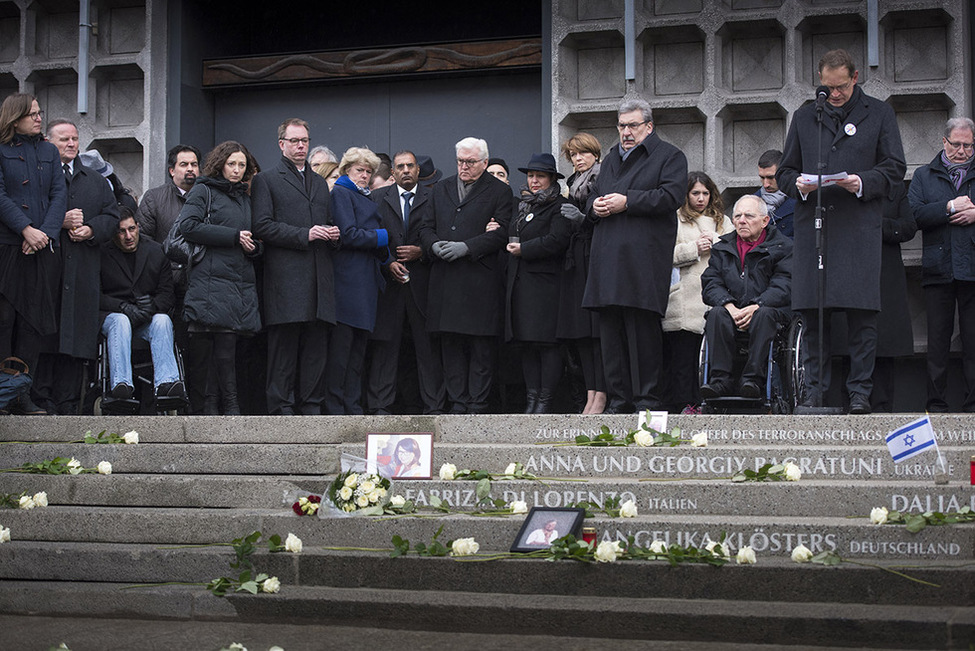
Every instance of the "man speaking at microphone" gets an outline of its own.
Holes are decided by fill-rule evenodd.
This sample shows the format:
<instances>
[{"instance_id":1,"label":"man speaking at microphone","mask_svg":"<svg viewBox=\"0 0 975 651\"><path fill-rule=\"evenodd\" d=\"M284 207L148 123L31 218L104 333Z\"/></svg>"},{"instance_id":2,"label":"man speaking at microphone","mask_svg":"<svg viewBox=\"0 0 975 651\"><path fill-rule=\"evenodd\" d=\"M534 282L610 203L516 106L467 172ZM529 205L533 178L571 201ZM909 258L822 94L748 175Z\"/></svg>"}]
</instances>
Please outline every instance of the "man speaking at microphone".
<instances>
[{"instance_id":1,"label":"man speaking at microphone","mask_svg":"<svg viewBox=\"0 0 975 651\"><path fill-rule=\"evenodd\" d=\"M830 384L829 322L832 311L846 312L851 369L846 384L851 414L869 414L877 336L877 314L881 308L880 289L883 208L905 176L906 167L904 153L894 112L888 104L866 95L857 84L858 72L850 55L844 50L829 50L818 64L820 83L818 102L805 105L794 114L776 177L779 188L796 200L792 308L802 313L804 329L804 361L806 388L802 406L822 407ZM824 259L824 333L818 332L818 262L815 228L817 192L822 192ZM823 176L846 173L846 177L817 191L817 182L808 176L817 174L820 160ZM823 337L823 359L819 359L819 337ZM821 152L818 135L820 115L822 120ZM819 384L820 364L823 382Z\"/></svg>"}]
</instances>

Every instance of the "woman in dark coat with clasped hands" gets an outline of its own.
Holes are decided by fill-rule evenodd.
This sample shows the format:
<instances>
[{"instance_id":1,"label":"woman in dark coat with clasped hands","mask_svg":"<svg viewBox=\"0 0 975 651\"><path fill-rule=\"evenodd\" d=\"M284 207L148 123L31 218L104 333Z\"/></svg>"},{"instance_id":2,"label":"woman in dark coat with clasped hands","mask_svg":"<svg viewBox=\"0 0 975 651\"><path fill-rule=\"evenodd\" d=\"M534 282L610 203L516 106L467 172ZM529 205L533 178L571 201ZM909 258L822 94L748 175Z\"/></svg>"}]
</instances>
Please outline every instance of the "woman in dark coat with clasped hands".
<instances>
[{"instance_id":1,"label":"woman in dark coat with clasped hands","mask_svg":"<svg viewBox=\"0 0 975 651\"><path fill-rule=\"evenodd\" d=\"M517 217L509 224L509 231L506 306L506 338L524 344L522 363L527 392L526 413L550 413L556 387L562 371L562 357L556 338L556 317L559 308L560 276L571 232L571 223L561 216L560 207L565 203L558 180L564 177L557 172L554 156L544 153L533 155L528 165L518 169L527 174L527 183L522 188Z\"/></svg>"},{"instance_id":2,"label":"woman in dark coat with clasped hands","mask_svg":"<svg viewBox=\"0 0 975 651\"><path fill-rule=\"evenodd\" d=\"M251 259L260 254L260 245L251 235L251 206L246 184L256 171L256 162L244 146L236 142L228 141L219 145L207 155L202 171L189 194L180 215L182 233L188 242L207 246L202 261L190 265L184 311L190 335L188 377L192 413L201 413L207 386L207 373L212 362L215 369L220 398L220 414L240 415L237 397L236 368L236 349L238 334L253 334L261 329L254 268Z\"/></svg>"},{"instance_id":3,"label":"woman in dark coat with clasped hands","mask_svg":"<svg viewBox=\"0 0 975 651\"><path fill-rule=\"evenodd\" d=\"M32 368L37 362L42 336L56 332L58 326L56 309L59 286L60 259L55 250L66 210L66 187L57 148L41 136L43 115L35 98L27 94L16 93L7 97L0 108L0 359L13 355L21 358ZM20 413L43 413L25 395L12 409Z\"/></svg>"}]
</instances>

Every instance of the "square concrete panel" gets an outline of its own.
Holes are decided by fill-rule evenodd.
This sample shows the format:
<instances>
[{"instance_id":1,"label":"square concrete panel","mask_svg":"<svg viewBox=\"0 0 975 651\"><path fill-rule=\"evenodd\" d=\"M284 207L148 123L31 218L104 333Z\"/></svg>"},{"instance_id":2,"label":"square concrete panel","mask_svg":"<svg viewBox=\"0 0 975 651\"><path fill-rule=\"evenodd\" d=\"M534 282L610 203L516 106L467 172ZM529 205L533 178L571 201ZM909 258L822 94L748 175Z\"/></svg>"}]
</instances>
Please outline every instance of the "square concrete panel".
<instances>
[{"instance_id":1,"label":"square concrete panel","mask_svg":"<svg viewBox=\"0 0 975 651\"><path fill-rule=\"evenodd\" d=\"M940 108L933 108L929 110L897 112L897 120L901 135L906 161L911 172L918 167L930 163L936 154L942 150L942 135L945 124L949 116L946 109Z\"/></svg>"},{"instance_id":2,"label":"square concrete panel","mask_svg":"<svg viewBox=\"0 0 975 651\"><path fill-rule=\"evenodd\" d=\"M593 20L622 17L624 12L624 4L622 0L578 0L578 20Z\"/></svg>"},{"instance_id":3,"label":"square concrete panel","mask_svg":"<svg viewBox=\"0 0 975 651\"><path fill-rule=\"evenodd\" d=\"M143 119L144 99L143 79L99 79L97 90L97 109L99 121L111 127L126 126L134 126L140 124Z\"/></svg>"},{"instance_id":4,"label":"square concrete panel","mask_svg":"<svg viewBox=\"0 0 975 651\"><path fill-rule=\"evenodd\" d=\"M859 72L858 83L865 83L869 75L869 68L866 64L865 53L865 32L851 32L821 33L813 34L810 38L811 50L806 64L809 77L806 78L814 87L819 85L818 62L826 52L841 48L846 50L852 57Z\"/></svg>"},{"instance_id":5,"label":"square concrete panel","mask_svg":"<svg viewBox=\"0 0 975 651\"><path fill-rule=\"evenodd\" d=\"M704 169L705 163L704 157L705 139L705 124L698 122L691 122L687 123L668 123L655 125L658 135L664 140L675 146L685 154L688 164L688 170L699 170Z\"/></svg>"},{"instance_id":6,"label":"square concrete panel","mask_svg":"<svg viewBox=\"0 0 975 651\"><path fill-rule=\"evenodd\" d=\"M731 89L737 92L745 91L777 89L783 87L783 46L782 39L778 37L769 37L765 38L735 38L730 45L730 56L723 59L725 79L731 79Z\"/></svg>"},{"instance_id":7,"label":"square concrete panel","mask_svg":"<svg viewBox=\"0 0 975 651\"><path fill-rule=\"evenodd\" d=\"M893 53L894 80L898 83L947 79L948 75L947 33L945 26L934 26L909 29L897 29L893 31L894 48Z\"/></svg>"},{"instance_id":8,"label":"square concrete panel","mask_svg":"<svg viewBox=\"0 0 975 651\"><path fill-rule=\"evenodd\" d=\"M704 42L690 42L688 43L666 43L654 45L648 52L652 53L652 61L647 61L645 67L648 78L643 86L653 88L656 95L668 95L692 93L701 93L704 89Z\"/></svg>"},{"instance_id":9,"label":"square concrete panel","mask_svg":"<svg viewBox=\"0 0 975 651\"><path fill-rule=\"evenodd\" d=\"M622 97L625 91L624 72L624 48L595 48L578 50L578 86L580 99L596 99L616 97Z\"/></svg>"},{"instance_id":10,"label":"square concrete panel","mask_svg":"<svg viewBox=\"0 0 975 651\"><path fill-rule=\"evenodd\" d=\"M78 50L78 17L76 13L70 13L48 14L36 13L37 22L36 29L36 44L37 54L48 59L56 59L76 57Z\"/></svg>"},{"instance_id":11,"label":"square concrete panel","mask_svg":"<svg viewBox=\"0 0 975 651\"><path fill-rule=\"evenodd\" d=\"M737 118L725 123L724 140L721 150L723 160L718 163L733 174L747 174L756 172L756 163L760 155L768 149L782 149L785 138L785 124L783 120L775 118L761 119L751 119Z\"/></svg>"},{"instance_id":12,"label":"square concrete panel","mask_svg":"<svg viewBox=\"0 0 975 651\"><path fill-rule=\"evenodd\" d=\"M119 7L111 10L109 16L110 25L109 42L109 54L135 53L141 51L145 44L145 7Z\"/></svg>"},{"instance_id":13,"label":"square concrete panel","mask_svg":"<svg viewBox=\"0 0 975 651\"><path fill-rule=\"evenodd\" d=\"M702 0L646 0L645 3L653 14L658 16L676 14L695 13L700 12L703 8L703 4Z\"/></svg>"},{"instance_id":14,"label":"square concrete panel","mask_svg":"<svg viewBox=\"0 0 975 651\"><path fill-rule=\"evenodd\" d=\"M19 17L0 18L0 61L7 62L14 62L19 54L19 33L20 21Z\"/></svg>"},{"instance_id":15,"label":"square concrete panel","mask_svg":"<svg viewBox=\"0 0 975 651\"><path fill-rule=\"evenodd\" d=\"M45 113L45 124L52 118L77 116L77 85L76 81L66 83L61 81L55 83L45 84L45 80L41 79L35 85L35 95L41 108Z\"/></svg>"}]
</instances>

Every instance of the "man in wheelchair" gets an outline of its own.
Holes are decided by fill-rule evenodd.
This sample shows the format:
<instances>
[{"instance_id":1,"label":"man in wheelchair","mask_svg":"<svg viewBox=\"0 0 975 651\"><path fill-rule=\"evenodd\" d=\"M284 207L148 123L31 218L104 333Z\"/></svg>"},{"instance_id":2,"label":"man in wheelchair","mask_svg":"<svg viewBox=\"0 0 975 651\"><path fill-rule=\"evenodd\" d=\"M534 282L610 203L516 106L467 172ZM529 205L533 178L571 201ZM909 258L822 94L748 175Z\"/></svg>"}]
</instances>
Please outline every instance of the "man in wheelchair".
<instances>
[{"instance_id":1,"label":"man in wheelchair","mask_svg":"<svg viewBox=\"0 0 975 651\"><path fill-rule=\"evenodd\" d=\"M185 389L180 377L174 349L173 325L168 313L176 303L170 263L160 244L150 239L140 240L139 227L131 212L122 207L122 214L114 240L102 247L100 311L102 318L101 332L105 336L108 355L110 398L122 400L132 399L134 392L131 358L131 346L133 333L149 342L153 366L155 394L157 398L185 398Z\"/></svg>"},{"instance_id":2,"label":"man in wheelchair","mask_svg":"<svg viewBox=\"0 0 975 651\"><path fill-rule=\"evenodd\" d=\"M712 248L709 264L702 276L702 293L704 303L712 307L706 315L705 337L709 351L710 371L706 382L701 388L701 395L705 400L735 395L756 400L764 395L766 383L768 350L779 328L790 321L792 241L771 225L765 201L754 195L745 195L735 203L732 221L736 231L722 236ZM737 389L732 373L737 333L748 333L748 354Z\"/></svg>"}]
</instances>

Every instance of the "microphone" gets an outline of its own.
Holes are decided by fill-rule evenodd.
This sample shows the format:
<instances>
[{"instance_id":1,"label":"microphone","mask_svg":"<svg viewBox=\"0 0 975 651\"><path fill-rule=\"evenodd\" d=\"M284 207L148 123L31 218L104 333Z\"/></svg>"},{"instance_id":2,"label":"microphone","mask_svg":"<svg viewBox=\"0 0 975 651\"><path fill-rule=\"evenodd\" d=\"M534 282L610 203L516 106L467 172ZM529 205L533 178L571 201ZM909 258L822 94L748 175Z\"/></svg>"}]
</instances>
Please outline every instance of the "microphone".
<instances>
[{"instance_id":1,"label":"microphone","mask_svg":"<svg viewBox=\"0 0 975 651\"><path fill-rule=\"evenodd\" d=\"M829 89L824 85L822 85L817 88L816 95L816 108L821 111L824 107L827 100L829 96Z\"/></svg>"}]
</instances>

